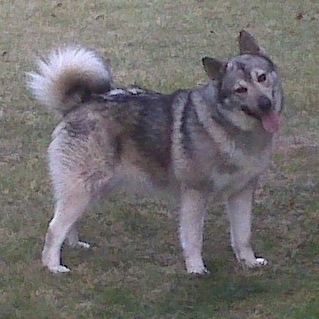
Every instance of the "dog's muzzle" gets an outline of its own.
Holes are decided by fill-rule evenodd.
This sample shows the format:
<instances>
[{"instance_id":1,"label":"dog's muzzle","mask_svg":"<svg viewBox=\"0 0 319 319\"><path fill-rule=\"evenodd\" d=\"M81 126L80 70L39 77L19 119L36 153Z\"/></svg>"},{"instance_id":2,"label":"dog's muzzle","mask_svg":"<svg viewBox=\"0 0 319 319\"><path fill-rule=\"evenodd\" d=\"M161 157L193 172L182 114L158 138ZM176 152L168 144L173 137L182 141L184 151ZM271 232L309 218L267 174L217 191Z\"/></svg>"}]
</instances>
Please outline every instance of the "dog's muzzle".
<instances>
[{"instance_id":1,"label":"dog's muzzle","mask_svg":"<svg viewBox=\"0 0 319 319\"><path fill-rule=\"evenodd\" d=\"M257 102L259 110L260 111L254 112L253 112L246 106L241 106L241 110L247 114L248 115L260 120L265 131L271 134L273 134L278 131L280 125L281 119L281 118L279 113L273 109L271 100L266 96L263 95L258 98Z\"/></svg>"},{"instance_id":2,"label":"dog's muzzle","mask_svg":"<svg viewBox=\"0 0 319 319\"><path fill-rule=\"evenodd\" d=\"M272 105L271 100L267 97L263 95L259 97L257 103L258 101L258 107L259 107L261 111L266 112L271 110Z\"/></svg>"}]
</instances>

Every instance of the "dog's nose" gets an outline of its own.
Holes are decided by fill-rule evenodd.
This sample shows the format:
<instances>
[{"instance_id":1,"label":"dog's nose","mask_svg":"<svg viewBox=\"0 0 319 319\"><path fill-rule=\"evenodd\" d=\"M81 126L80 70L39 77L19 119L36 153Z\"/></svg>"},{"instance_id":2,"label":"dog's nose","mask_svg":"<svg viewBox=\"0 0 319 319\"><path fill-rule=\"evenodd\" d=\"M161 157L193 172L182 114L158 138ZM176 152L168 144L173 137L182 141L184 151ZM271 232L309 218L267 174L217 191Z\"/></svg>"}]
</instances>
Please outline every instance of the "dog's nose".
<instances>
[{"instance_id":1,"label":"dog's nose","mask_svg":"<svg viewBox=\"0 0 319 319\"><path fill-rule=\"evenodd\" d=\"M270 110L271 106L271 100L267 97L263 95L258 98L258 104L259 108L265 111Z\"/></svg>"}]
</instances>

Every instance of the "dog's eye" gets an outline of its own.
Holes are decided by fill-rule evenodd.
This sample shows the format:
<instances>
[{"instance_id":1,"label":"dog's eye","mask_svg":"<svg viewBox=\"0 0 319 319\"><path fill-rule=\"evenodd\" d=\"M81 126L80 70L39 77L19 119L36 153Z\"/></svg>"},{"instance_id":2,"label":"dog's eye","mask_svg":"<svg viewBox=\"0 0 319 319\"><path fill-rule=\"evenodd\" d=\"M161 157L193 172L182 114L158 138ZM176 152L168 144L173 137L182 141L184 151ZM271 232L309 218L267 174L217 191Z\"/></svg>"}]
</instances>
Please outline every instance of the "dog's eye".
<instances>
[{"instance_id":1,"label":"dog's eye","mask_svg":"<svg viewBox=\"0 0 319 319\"><path fill-rule=\"evenodd\" d=\"M264 73L262 74L257 77L257 81L260 83L262 83L266 81L267 79L266 73L265 75Z\"/></svg>"},{"instance_id":2,"label":"dog's eye","mask_svg":"<svg viewBox=\"0 0 319 319\"><path fill-rule=\"evenodd\" d=\"M242 94L247 93L248 89L245 87L237 87L239 88L235 89L235 93L240 94Z\"/></svg>"}]
</instances>

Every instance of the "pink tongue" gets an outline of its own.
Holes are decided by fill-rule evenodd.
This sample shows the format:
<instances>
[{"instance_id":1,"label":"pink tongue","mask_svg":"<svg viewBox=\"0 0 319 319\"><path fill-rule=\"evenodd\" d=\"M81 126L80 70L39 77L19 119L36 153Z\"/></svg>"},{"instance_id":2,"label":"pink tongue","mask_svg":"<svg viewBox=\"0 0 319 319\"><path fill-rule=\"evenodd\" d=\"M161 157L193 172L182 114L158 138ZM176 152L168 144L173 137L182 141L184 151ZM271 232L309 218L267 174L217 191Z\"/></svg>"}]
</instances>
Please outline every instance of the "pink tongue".
<instances>
[{"instance_id":1,"label":"pink tongue","mask_svg":"<svg viewBox=\"0 0 319 319\"><path fill-rule=\"evenodd\" d=\"M273 134L274 133L278 131L281 118L280 119L280 115L273 111L268 112L270 113L265 114L262 118L262 124L264 129L268 132Z\"/></svg>"}]
</instances>

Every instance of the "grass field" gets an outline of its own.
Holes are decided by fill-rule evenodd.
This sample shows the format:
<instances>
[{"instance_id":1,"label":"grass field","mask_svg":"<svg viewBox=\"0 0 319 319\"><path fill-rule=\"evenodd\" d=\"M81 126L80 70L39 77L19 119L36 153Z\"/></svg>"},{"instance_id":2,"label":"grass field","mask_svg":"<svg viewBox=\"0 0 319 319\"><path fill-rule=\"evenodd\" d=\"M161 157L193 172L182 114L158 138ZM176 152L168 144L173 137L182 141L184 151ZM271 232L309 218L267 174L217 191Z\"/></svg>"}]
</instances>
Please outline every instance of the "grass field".
<instances>
[{"instance_id":1,"label":"grass field","mask_svg":"<svg viewBox=\"0 0 319 319\"><path fill-rule=\"evenodd\" d=\"M0 179L0 242L0 319L22 318L97 319L101 318L236 319L319 319L319 116L318 112L319 54L319 8L316 0L246 1L198 0L170 1L166 0L60 1L42 1L2 0L0 15ZM186 275L178 241L176 215L157 202L142 201L137 205L116 198L108 205L102 204L92 208L81 224L82 238L93 244L92 250L87 251L63 249L64 262L73 269L69 275L53 275L41 267L40 258L45 230L53 212L53 200L47 171L46 150L53 129L59 119L34 102L25 87L25 72L34 69L33 60L36 55L44 53L59 44L70 43L82 44L96 49L111 60L116 82L120 84L134 83L165 92L206 82L200 59L207 55L219 58L225 58L237 52L236 37L241 28L247 28L259 41L279 66L283 78L286 95L286 107L284 121L271 167L263 177L256 199L254 225L254 243L257 250L270 260L270 265L258 271L249 271L238 266L229 245L228 223L219 206L213 208L207 219L205 237L205 260L212 274L201 279Z\"/></svg>"}]
</instances>

